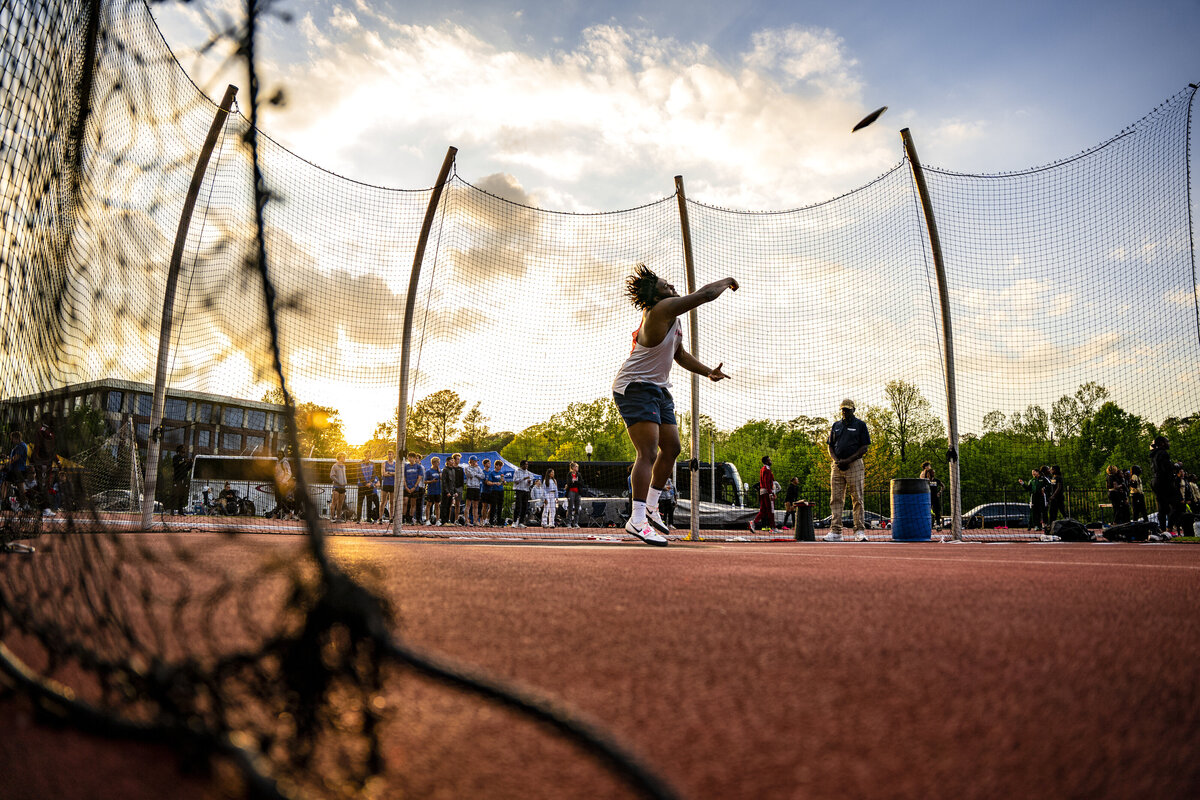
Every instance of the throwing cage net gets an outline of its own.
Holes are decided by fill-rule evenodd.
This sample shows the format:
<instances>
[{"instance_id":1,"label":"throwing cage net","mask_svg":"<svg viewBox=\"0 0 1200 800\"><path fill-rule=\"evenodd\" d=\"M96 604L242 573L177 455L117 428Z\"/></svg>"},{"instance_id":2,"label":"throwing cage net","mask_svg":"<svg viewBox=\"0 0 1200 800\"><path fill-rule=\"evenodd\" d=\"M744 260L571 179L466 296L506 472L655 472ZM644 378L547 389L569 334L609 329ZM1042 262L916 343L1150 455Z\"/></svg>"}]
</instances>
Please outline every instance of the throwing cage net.
<instances>
[{"instance_id":1,"label":"throwing cage net","mask_svg":"<svg viewBox=\"0 0 1200 800\"><path fill-rule=\"evenodd\" d=\"M544 211L500 175L471 184L452 173L433 190L394 190L351 181L306 162L256 130L253 80L248 114L220 112L173 59L142 2L0 2L3 246L0 250L4 422L29 447L6 469L4 543L36 545L35 557L0 556L0 632L7 680L81 725L132 738L164 739L233 767L242 785L261 795L385 796L399 786L421 743L403 702L422 690L488 700L535 729L556 732L597 753L596 766L641 795L670 793L617 746L560 711L405 649L374 575L342 572L331 533L380 533L385 511L409 534L467 535L515 522L508 535L622 537L632 451L610 390L640 317L623 295L624 277L641 261L684 292L731 275L741 286L683 320L686 345L732 377L714 384L675 369L673 390L682 438L676 527L687 529L693 468L699 473L699 537L777 537L752 529L762 455L772 455L781 502L792 479L818 519L830 513L828 431L846 397L873 433L866 466L867 525L886 524L891 479L917 476L926 460L946 482L949 370L930 236L907 157L864 187L815 206L769 213L722 209L675 193L639 208L590 215ZM953 333L962 506L1029 507L1020 479L1044 463L1061 466L1072 517L1102 519L1106 467L1146 466L1149 437L1168 434L1177 460L1200 461L1200 332L1189 190L1190 86L1104 144L1052 165L996 176L924 170L941 239ZM519 465L562 487L575 461L586 486L578 508L556 497L518 512L510 479L485 516L471 502L403 505L380 484L402 418L404 447L420 456L423 480L453 452ZM247 533L306 533L261 551ZM129 535L150 511L157 534ZM346 494L336 492L338 454L344 454Z\"/></svg>"}]
</instances>

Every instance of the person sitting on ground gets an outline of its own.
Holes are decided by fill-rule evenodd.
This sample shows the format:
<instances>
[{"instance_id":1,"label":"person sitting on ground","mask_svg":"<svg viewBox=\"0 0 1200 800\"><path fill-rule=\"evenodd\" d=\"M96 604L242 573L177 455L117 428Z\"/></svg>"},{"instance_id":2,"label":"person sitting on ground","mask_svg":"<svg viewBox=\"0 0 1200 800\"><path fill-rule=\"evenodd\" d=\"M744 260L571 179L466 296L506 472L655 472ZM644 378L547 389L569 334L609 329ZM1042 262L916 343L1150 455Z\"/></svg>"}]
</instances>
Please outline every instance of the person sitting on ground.
<instances>
[{"instance_id":1,"label":"person sitting on ground","mask_svg":"<svg viewBox=\"0 0 1200 800\"><path fill-rule=\"evenodd\" d=\"M222 513L226 515L237 515L239 512L238 494L237 490L232 489L230 483L226 482L223 489L218 496L217 503Z\"/></svg>"}]
</instances>

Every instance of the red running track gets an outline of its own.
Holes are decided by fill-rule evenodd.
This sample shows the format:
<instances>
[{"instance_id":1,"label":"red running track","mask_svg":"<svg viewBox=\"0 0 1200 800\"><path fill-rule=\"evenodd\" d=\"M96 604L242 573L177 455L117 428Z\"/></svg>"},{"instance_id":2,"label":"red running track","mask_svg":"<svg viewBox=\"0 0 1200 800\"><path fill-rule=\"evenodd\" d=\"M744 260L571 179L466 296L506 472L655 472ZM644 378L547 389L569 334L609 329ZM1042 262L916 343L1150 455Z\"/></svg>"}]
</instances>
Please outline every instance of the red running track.
<instances>
[{"instance_id":1,"label":"red running track","mask_svg":"<svg viewBox=\"0 0 1200 800\"><path fill-rule=\"evenodd\" d=\"M960 544L674 544L665 549L619 544L483 543L336 537L329 546L348 571L378 585L397 607L399 637L420 649L477 668L574 709L624 743L684 798L1192 798L1200 796L1200 616L1200 548L1184 545ZM504 712L410 675L399 675L388 698L393 716L385 735L392 783L379 797L584 798L632 796L579 750ZM23 700L1 700L0 798L219 797L220 791L194 777L180 779L172 754L55 730L32 721ZM260 552L294 538L248 535L238 546Z\"/></svg>"}]
</instances>

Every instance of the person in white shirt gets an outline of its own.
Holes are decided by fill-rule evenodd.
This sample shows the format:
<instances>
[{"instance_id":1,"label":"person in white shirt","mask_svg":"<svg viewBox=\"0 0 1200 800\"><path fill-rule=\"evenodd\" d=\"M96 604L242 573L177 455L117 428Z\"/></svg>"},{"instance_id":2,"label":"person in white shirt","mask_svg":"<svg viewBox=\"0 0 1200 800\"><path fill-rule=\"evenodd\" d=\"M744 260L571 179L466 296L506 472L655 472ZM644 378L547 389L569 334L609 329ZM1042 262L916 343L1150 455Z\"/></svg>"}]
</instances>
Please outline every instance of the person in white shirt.
<instances>
[{"instance_id":1,"label":"person in white shirt","mask_svg":"<svg viewBox=\"0 0 1200 800\"><path fill-rule=\"evenodd\" d=\"M464 468L465 480L466 508L464 514L467 525L479 525L479 505L481 484L483 477L483 469L478 465L476 456L471 456L466 467Z\"/></svg>"},{"instance_id":2,"label":"person in white shirt","mask_svg":"<svg viewBox=\"0 0 1200 800\"><path fill-rule=\"evenodd\" d=\"M528 514L531 489L536 476L528 470L528 460L522 460L518 469L514 471L513 484L515 498L514 507L514 519L513 528L526 528L525 520Z\"/></svg>"},{"instance_id":3,"label":"person in white shirt","mask_svg":"<svg viewBox=\"0 0 1200 800\"><path fill-rule=\"evenodd\" d=\"M626 280L626 292L632 304L643 311L641 323L633 336L633 348L614 379L613 396L637 453L632 472L632 514L624 530L648 544L666 546L669 528L660 517L658 500L665 482L673 473L681 447L669 378L672 365L677 363L692 372L718 381L728 377L722 370L723 363L711 370L682 346L683 339L679 316L717 298L727 289L738 290L738 283L731 277L711 283L681 298L673 286L640 263L636 269Z\"/></svg>"},{"instance_id":4,"label":"person in white shirt","mask_svg":"<svg viewBox=\"0 0 1200 800\"><path fill-rule=\"evenodd\" d=\"M544 504L542 514L542 527L554 528L557 508L557 484L555 480L555 474L553 469L548 469L546 475L545 482L543 488Z\"/></svg>"}]
</instances>

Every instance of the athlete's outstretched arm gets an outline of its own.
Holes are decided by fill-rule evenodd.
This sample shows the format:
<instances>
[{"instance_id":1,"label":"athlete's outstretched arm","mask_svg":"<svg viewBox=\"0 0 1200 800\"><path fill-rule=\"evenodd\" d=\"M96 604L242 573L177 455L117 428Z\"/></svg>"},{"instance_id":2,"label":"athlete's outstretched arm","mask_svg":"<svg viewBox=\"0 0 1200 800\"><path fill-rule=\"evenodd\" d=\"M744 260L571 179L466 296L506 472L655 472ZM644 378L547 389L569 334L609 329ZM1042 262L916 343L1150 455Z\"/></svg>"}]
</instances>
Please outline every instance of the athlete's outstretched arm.
<instances>
[{"instance_id":1,"label":"athlete's outstretched arm","mask_svg":"<svg viewBox=\"0 0 1200 800\"><path fill-rule=\"evenodd\" d=\"M715 382L730 377L722 372L723 361L716 368L710 369L693 356L681 346L676 351L674 358L675 362L686 369L694 373L705 376Z\"/></svg>"},{"instance_id":2,"label":"athlete's outstretched arm","mask_svg":"<svg viewBox=\"0 0 1200 800\"><path fill-rule=\"evenodd\" d=\"M651 310L651 314L667 316L674 318L703 304L714 300L718 297L727 289L737 290L739 286L736 280L730 277L713 282L686 296L665 298L657 303Z\"/></svg>"}]
</instances>

